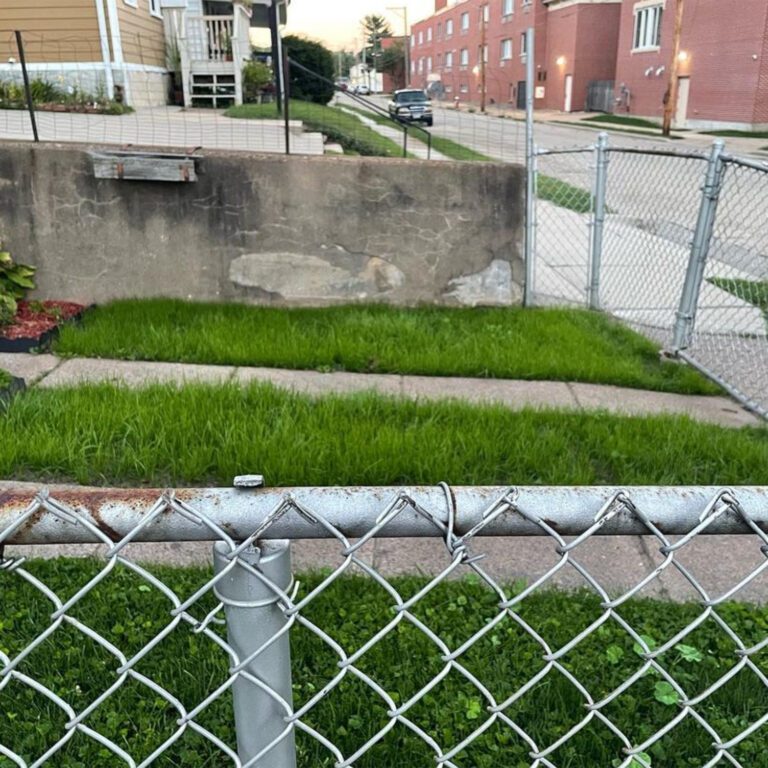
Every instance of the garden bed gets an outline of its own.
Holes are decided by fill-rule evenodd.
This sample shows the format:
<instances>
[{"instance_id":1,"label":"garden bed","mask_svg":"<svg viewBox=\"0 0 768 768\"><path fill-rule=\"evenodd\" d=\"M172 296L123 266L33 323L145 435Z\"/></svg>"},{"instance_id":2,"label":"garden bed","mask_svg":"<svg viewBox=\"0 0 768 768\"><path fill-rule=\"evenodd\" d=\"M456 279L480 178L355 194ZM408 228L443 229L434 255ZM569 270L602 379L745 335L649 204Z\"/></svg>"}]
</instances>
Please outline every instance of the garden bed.
<instances>
[{"instance_id":1,"label":"garden bed","mask_svg":"<svg viewBox=\"0 0 768 768\"><path fill-rule=\"evenodd\" d=\"M19 301L16 315L12 323L0 328L0 352L26 352L46 346L58 333L59 327L65 322L78 320L86 309L85 305L69 302L46 300L48 301Z\"/></svg>"}]
</instances>

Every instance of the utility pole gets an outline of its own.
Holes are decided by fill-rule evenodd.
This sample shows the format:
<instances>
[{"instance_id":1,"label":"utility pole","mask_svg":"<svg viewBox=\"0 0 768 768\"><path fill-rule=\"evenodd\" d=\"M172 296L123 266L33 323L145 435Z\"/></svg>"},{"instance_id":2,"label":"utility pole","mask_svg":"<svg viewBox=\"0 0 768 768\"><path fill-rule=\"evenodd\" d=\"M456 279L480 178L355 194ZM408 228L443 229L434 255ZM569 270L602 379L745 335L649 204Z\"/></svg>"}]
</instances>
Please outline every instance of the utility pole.
<instances>
[{"instance_id":1,"label":"utility pole","mask_svg":"<svg viewBox=\"0 0 768 768\"><path fill-rule=\"evenodd\" d=\"M662 130L664 136L670 135L672 121L677 109L679 60L683 22L684 0L676 0L675 22L673 36L673 47L668 86L665 95L664 112Z\"/></svg>"},{"instance_id":2,"label":"utility pole","mask_svg":"<svg viewBox=\"0 0 768 768\"><path fill-rule=\"evenodd\" d=\"M403 40L404 44L404 65L405 69L403 79L403 87L407 88L410 75L410 36L408 24L407 6L403 6L401 7L387 7L388 10L402 13L404 26L404 36Z\"/></svg>"},{"instance_id":3,"label":"utility pole","mask_svg":"<svg viewBox=\"0 0 768 768\"><path fill-rule=\"evenodd\" d=\"M481 92L480 111L484 114L486 106L486 16L487 11L488 13L489 6L486 4L481 7L481 33L480 56L480 82Z\"/></svg>"}]
</instances>

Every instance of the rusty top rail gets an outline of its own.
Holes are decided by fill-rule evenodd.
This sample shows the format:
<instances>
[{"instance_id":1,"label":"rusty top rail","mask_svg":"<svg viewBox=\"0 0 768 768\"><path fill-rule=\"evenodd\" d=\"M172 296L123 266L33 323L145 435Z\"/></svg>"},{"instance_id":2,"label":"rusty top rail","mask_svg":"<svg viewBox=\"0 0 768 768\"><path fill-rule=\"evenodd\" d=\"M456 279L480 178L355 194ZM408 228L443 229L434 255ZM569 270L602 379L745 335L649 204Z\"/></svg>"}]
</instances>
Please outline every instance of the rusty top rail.
<instances>
[{"instance_id":1,"label":"rusty top rail","mask_svg":"<svg viewBox=\"0 0 768 768\"><path fill-rule=\"evenodd\" d=\"M430 487L228 488L146 489L103 488L0 483L0 544L39 544L88 543L106 539L116 542L131 534L131 540L148 542L209 540L217 538L209 525L214 525L236 540L243 541L258 531L261 539L332 537L323 520L345 536L436 537L450 526L455 535L510 536L546 535L548 528L565 537L590 532L605 535L637 535L649 533L649 524L667 536L692 533L727 534L768 532L768 487L740 487L729 489L714 487L450 487L444 484Z\"/></svg>"}]
</instances>

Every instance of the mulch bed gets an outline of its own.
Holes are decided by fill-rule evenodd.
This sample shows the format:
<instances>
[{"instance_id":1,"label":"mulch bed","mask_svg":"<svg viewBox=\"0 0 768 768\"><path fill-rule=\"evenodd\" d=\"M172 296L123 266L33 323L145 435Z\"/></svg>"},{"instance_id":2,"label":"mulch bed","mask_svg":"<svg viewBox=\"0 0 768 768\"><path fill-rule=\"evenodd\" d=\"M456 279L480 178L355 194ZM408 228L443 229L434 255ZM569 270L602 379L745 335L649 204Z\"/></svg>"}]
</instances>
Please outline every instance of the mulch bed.
<instances>
[{"instance_id":1,"label":"mulch bed","mask_svg":"<svg viewBox=\"0 0 768 768\"><path fill-rule=\"evenodd\" d=\"M0 352L26 352L46 345L54 338L60 325L64 322L80 318L86 309L84 305L71 302L55 301L44 301L40 302L20 301L14 322L9 325L0 327Z\"/></svg>"}]
</instances>

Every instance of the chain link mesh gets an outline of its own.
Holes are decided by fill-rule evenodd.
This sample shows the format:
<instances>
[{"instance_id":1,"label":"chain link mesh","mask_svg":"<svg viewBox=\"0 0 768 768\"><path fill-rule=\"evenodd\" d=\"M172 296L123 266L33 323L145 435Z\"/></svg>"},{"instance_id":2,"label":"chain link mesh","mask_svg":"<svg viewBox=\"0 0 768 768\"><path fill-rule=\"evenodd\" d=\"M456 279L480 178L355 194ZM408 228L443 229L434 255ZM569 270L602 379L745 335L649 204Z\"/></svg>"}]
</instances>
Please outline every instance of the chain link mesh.
<instances>
[{"instance_id":1,"label":"chain link mesh","mask_svg":"<svg viewBox=\"0 0 768 768\"><path fill-rule=\"evenodd\" d=\"M452 489L443 484L444 504L430 510L403 491L382 502L376 523L354 541L310 505L288 492L244 541L234 541L224 524L169 492L148 507L133 505L134 525L126 536L117 534L96 511L68 505L42 491L0 534L0 544L26 528L46 524L57 541L99 540L103 559L86 561L84 582L72 578L84 572L67 560L57 581L44 561L27 560L22 549L0 559L3 606L0 622L0 766L85 765L265 765L282 742L296 738L299 765L367 766L396 764L453 766L559 766L591 764L630 766L765 765L764 727L768 720L768 617L764 610L733 602L768 569L768 536L741 504L738 491L709 491L699 517L684 536L665 536L665 511L634 503L632 490L604 493L598 512L577 536L562 536L554 523L529 512L513 487L491 500L477 524L460 534ZM295 515L337 545L338 555L323 572L305 575L286 590L272 581L252 555L277 521ZM205 529L229 562L214 575L205 567L183 572L137 563L129 551L159 523L177 516ZM403 516L426 520L446 553L445 566L419 581L393 578L373 566L365 550ZM501 585L474 546L508 516L522 517L551 545L552 557L529 584ZM280 633L244 658L235 651L226 632L224 580L240 567L268 594L284 620ZM658 554L655 567L639 575L630 588L613 596L602 584L598 560L587 559L584 549L615 522L639 525ZM755 560L745 561L728 589L717 594L705 587L707 574L693 572L685 562L688 548L729 518L754 541ZM237 754L231 711L234 685L252 686L268 696L279 712L279 734L248 760ZM259 658L284 633L290 633L293 659L293 701L277 692L258 671ZM672 573L687 584L695 601L643 611L642 598L651 586ZM584 586L583 593L561 593L556 613L534 609L545 590L570 570ZM654 708L638 714L643 697L655 699ZM564 623L579 605L577 627Z\"/></svg>"}]
</instances>

